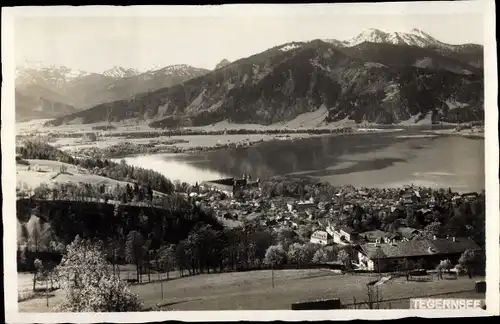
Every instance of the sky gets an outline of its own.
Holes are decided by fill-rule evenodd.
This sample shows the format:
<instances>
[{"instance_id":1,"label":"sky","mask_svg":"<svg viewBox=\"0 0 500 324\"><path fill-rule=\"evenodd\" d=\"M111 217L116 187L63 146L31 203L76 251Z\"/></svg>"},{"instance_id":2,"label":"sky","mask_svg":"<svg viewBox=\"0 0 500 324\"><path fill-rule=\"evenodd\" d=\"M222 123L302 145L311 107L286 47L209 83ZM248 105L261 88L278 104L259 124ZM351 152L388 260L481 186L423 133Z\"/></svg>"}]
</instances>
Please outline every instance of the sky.
<instances>
[{"instance_id":1,"label":"sky","mask_svg":"<svg viewBox=\"0 0 500 324\"><path fill-rule=\"evenodd\" d=\"M114 66L143 70L177 64L188 64L200 68L213 69L223 58L233 61L291 41L309 41L315 39L332 39L347 40L370 28L376 28L388 32L394 31L403 32L417 28L444 42L452 44L472 43L483 44L483 17L477 13L423 14L388 14L303 15L296 13L289 15L237 15L213 16L193 15L160 17L122 16L93 17L77 16L68 17L60 16L17 17L14 22L15 56L17 65L22 64L25 60L57 65L61 65L90 72L102 72Z\"/></svg>"}]
</instances>

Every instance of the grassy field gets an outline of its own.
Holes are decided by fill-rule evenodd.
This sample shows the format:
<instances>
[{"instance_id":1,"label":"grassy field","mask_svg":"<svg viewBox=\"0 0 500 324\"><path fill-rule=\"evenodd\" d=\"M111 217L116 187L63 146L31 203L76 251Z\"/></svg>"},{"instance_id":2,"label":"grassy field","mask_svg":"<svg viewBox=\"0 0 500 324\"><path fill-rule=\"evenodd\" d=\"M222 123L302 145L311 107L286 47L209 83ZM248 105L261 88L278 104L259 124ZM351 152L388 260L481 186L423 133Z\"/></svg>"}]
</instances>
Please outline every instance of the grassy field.
<instances>
[{"instance_id":1,"label":"grassy field","mask_svg":"<svg viewBox=\"0 0 500 324\"><path fill-rule=\"evenodd\" d=\"M127 183L96 175L90 174L89 171L72 165L56 161L46 160L25 160L30 163L30 165L16 164L16 179L18 188L29 189L33 189L39 186L43 183L49 185L56 183L77 183L104 184L112 187L119 183L122 186L126 185ZM60 173L60 169L63 164L67 169L66 173Z\"/></svg>"},{"instance_id":2,"label":"grassy field","mask_svg":"<svg viewBox=\"0 0 500 324\"><path fill-rule=\"evenodd\" d=\"M118 181L110 178L92 174L87 170L73 165L57 161L48 160L26 159L29 165L16 163L16 188L27 191L34 189L43 183L50 187L57 183L72 183L77 184L82 183L86 183L94 185L101 185L103 184L109 188L115 187L116 185L125 186L129 184L133 186L133 183L122 181ZM165 194L155 191L153 191L154 196L164 196ZM61 172L61 166L66 166L66 172ZM111 201L109 203L115 203Z\"/></svg>"},{"instance_id":3,"label":"grassy field","mask_svg":"<svg viewBox=\"0 0 500 324\"><path fill-rule=\"evenodd\" d=\"M161 297L161 282L154 282L131 286L131 290L137 293L144 302L146 307L150 307L158 303L163 310L283 310L290 309L291 304L295 302L331 298L340 298L343 304L352 304L354 297L358 303L366 300L366 284L375 278L367 275L340 275L327 270L317 269L313 270L274 270L274 289L272 285L272 273L268 270L247 272L215 274L207 274L180 278L174 272L172 280L163 281L163 301ZM409 298L414 298L427 296L465 298L485 298L484 294L477 294L474 290L475 281L483 278L470 279L465 277L456 279L446 278L442 280L433 279L429 281L406 281L406 278L397 278L379 286L379 293L383 299L382 308L409 308ZM46 299L34 299L18 303L20 312L45 312L62 300L62 292L58 291L49 300L50 308L47 310ZM156 279L157 275L153 275L151 279Z\"/></svg>"}]
</instances>

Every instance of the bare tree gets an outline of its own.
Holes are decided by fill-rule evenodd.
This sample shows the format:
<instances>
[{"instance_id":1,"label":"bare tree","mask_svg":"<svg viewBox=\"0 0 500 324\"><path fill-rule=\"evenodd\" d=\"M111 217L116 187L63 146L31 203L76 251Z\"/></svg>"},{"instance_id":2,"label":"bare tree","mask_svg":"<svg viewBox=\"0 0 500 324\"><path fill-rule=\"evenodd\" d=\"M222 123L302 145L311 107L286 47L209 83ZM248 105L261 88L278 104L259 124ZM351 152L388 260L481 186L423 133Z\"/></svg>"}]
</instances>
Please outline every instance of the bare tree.
<instances>
[{"instance_id":1,"label":"bare tree","mask_svg":"<svg viewBox=\"0 0 500 324\"><path fill-rule=\"evenodd\" d=\"M141 282L141 267L144 255L144 248L143 250L144 239L141 233L137 231L130 231L127 237L125 253L126 251L126 257L127 261L132 263L136 265L136 270L137 282Z\"/></svg>"}]
</instances>

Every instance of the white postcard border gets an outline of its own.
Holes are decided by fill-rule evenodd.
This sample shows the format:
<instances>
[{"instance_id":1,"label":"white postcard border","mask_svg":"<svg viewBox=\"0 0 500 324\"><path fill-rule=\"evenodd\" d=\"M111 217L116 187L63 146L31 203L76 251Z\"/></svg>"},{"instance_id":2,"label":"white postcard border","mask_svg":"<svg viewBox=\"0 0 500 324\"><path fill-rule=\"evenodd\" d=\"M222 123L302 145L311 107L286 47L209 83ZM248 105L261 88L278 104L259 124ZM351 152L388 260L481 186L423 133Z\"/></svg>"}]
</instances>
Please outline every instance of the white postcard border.
<instances>
[{"instance_id":1,"label":"white postcard border","mask_svg":"<svg viewBox=\"0 0 500 324\"><path fill-rule=\"evenodd\" d=\"M50 7L20 7L2 8L2 72L3 76L2 93L2 178L3 198L4 252L4 293L6 317L7 322L25 323L32 322L45 323L68 322L82 323L107 322L141 322L171 320L196 321L219 321L252 320L256 321L283 320L290 321L315 320L384 319L408 317L461 317L494 315L499 313L499 216L498 175L499 155L497 121L498 120L496 58L495 17L494 0L478 0L474 1L453 2L370 3L354 4L276 5L175 6L133 6L129 7L97 6L75 7L68 6ZM16 241L15 204L15 174L10 170L15 170L15 161L14 84L14 16L176 16L181 14L186 16L207 15L318 15L345 15L351 13L372 15L377 14L421 14L484 13L485 86L486 144L486 169L487 217L486 223L487 259L487 311L479 311L376 310L297 311L195 311L189 312L177 311L163 312L72 314L50 313L18 313L17 300L17 278L15 249L12 243Z\"/></svg>"}]
</instances>

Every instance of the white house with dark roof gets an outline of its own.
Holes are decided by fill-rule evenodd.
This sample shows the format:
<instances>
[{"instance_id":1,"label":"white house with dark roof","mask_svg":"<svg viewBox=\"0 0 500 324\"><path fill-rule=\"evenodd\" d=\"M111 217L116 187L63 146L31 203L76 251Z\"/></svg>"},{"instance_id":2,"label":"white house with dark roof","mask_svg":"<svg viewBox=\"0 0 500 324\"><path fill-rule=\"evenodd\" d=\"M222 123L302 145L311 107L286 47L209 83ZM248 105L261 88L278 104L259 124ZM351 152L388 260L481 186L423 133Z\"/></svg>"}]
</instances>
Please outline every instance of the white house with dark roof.
<instances>
[{"instance_id":1,"label":"white house with dark roof","mask_svg":"<svg viewBox=\"0 0 500 324\"><path fill-rule=\"evenodd\" d=\"M334 243L343 245L347 245L352 244L353 240L357 239L357 234L354 230L347 227L343 227L337 228L336 229L334 225L329 224L326 229L327 232L332 236L333 240Z\"/></svg>"},{"instance_id":2,"label":"white house with dark roof","mask_svg":"<svg viewBox=\"0 0 500 324\"><path fill-rule=\"evenodd\" d=\"M333 241L332 236L328 233L326 231L322 231L318 230L319 231L315 231L311 236L310 242L316 244L327 245L332 243Z\"/></svg>"}]
</instances>

